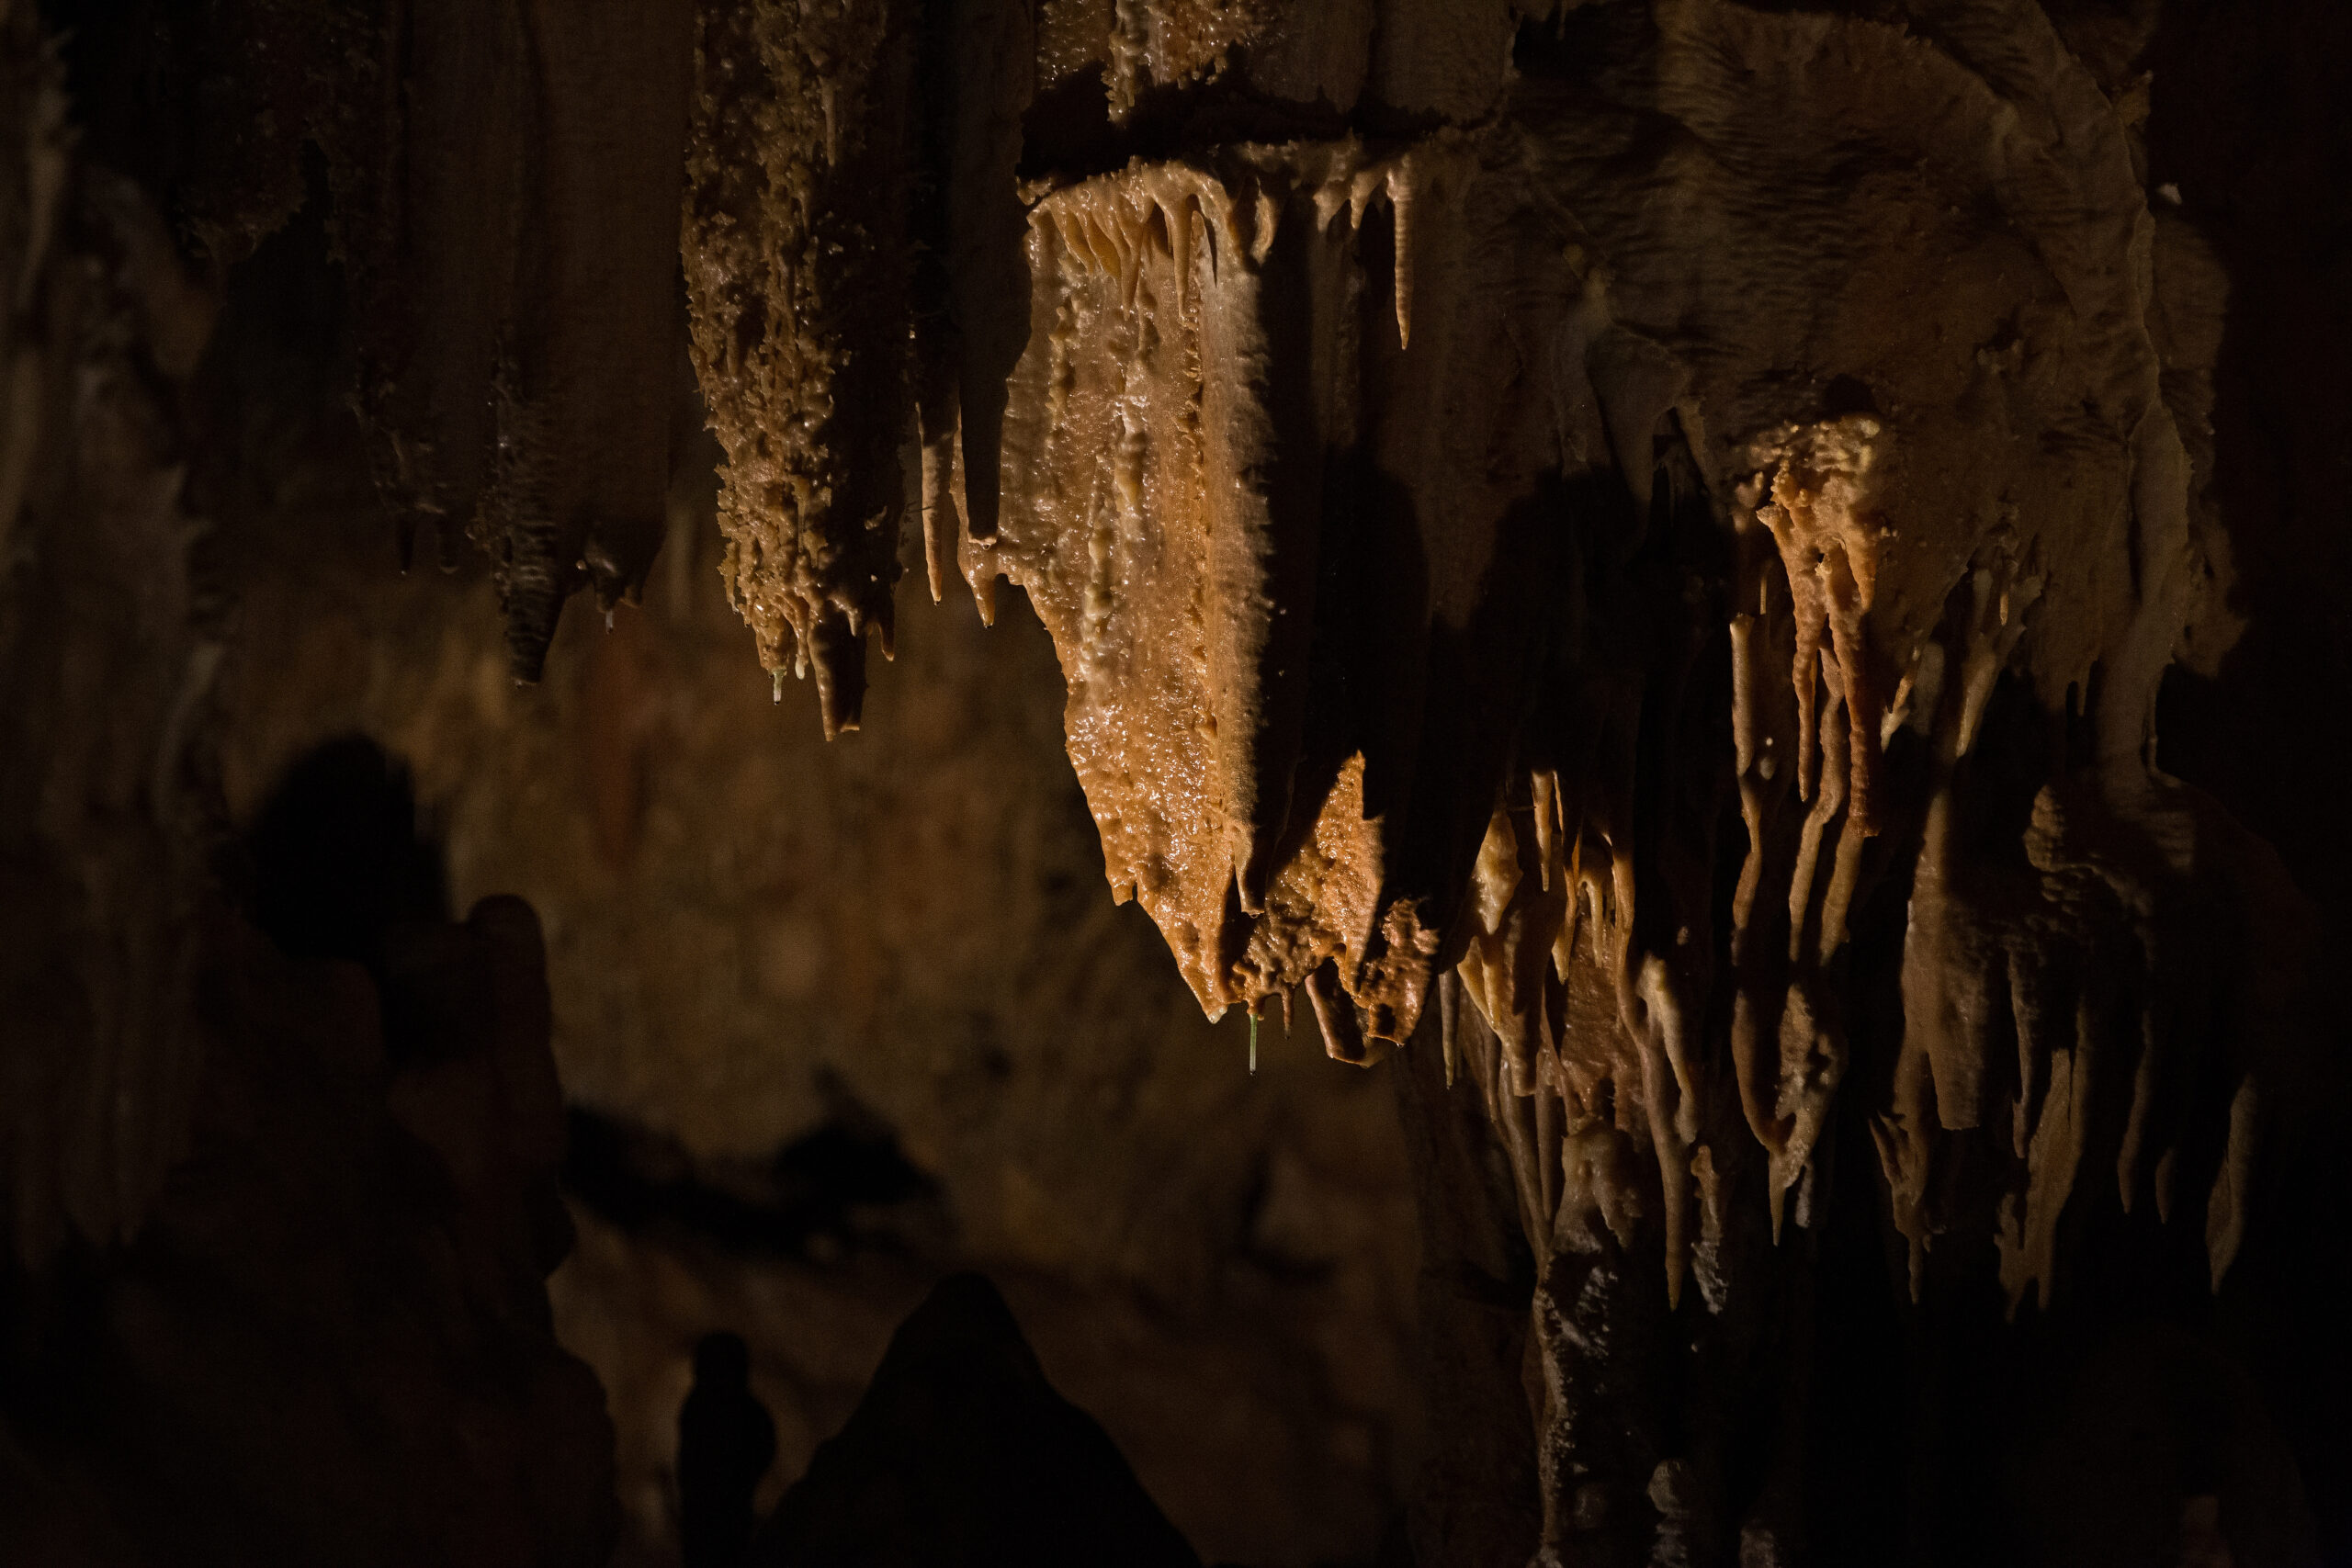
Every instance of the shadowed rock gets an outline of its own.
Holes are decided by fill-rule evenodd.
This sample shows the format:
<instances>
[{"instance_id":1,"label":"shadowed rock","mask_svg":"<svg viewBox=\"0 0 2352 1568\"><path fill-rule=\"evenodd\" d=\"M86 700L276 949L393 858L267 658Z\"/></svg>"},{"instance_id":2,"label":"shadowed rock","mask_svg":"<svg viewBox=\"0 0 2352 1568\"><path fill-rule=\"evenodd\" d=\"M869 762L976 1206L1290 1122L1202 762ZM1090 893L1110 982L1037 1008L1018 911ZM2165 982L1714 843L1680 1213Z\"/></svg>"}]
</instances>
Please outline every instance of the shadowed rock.
<instances>
[{"instance_id":1,"label":"shadowed rock","mask_svg":"<svg viewBox=\"0 0 2352 1568\"><path fill-rule=\"evenodd\" d=\"M820 1448L806 1475L787 1492L746 1561L769 1568L820 1563L834 1568L998 1563L1124 1565L1198 1564L1198 1557L1152 1501L1101 1426L1054 1391L1000 1292L983 1277L967 1272L944 1280L897 1331L863 1401L842 1431Z\"/></svg>"},{"instance_id":2,"label":"shadowed rock","mask_svg":"<svg viewBox=\"0 0 2352 1568\"><path fill-rule=\"evenodd\" d=\"M680 1414L678 1469L682 1547L685 1568L725 1568L740 1557L757 1525L752 1495L775 1457L775 1422L749 1387L749 1351L741 1337L722 1331L705 1336L695 1349L695 1382Z\"/></svg>"}]
</instances>

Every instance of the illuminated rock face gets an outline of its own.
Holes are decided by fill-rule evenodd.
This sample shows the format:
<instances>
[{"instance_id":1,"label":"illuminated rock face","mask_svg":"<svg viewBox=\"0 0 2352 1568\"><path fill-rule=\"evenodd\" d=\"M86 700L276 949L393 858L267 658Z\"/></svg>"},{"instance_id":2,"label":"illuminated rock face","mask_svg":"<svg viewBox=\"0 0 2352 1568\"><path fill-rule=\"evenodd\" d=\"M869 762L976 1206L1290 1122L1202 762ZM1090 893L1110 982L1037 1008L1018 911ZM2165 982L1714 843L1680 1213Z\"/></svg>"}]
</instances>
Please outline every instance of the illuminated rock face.
<instances>
[{"instance_id":1,"label":"illuminated rock face","mask_svg":"<svg viewBox=\"0 0 2352 1568\"><path fill-rule=\"evenodd\" d=\"M2271 853L2153 765L2157 682L2178 657L2211 668L2229 641L2199 464L2222 283L2200 243L2143 188L2140 96L2098 78L2034 6L1930 6L1895 21L1670 5L1586 9L1518 34L1509 71L1452 82L1411 132L1379 135L1382 80L1293 96L1256 73L1290 34L1271 9L1236 19L1214 75L1185 63L1172 14L1101 42L1108 109L1085 176L1024 148L1020 267L987 190L950 200L947 256L1027 281L1026 343L1002 379L917 371L918 388L960 387L961 440L926 402L923 507L934 594L955 562L989 614L998 576L1023 586L1061 654L1070 753L1100 828L1114 896L1144 904L1207 1011L1306 995L1334 1056L1361 1061L1409 1036L1434 997L1448 1070L1464 1055L1515 1171L1520 1222L1536 1258L1544 1543L1638 1557L1647 1538L1788 1544L1794 1524L1722 1493L1744 1376L1712 1344L1771 1314L1788 1266L1747 1242L1817 1223L1820 1141L1840 1095L1860 1096L1916 1296L1939 1235L2018 1305L2051 1299L2064 1213L2184 1215L2218 1287L2241 1244L2264 1103L2292 1077L2307 915ZM1716 1412L1679 1445L1645 1382L1599 1348L1676 1314L1687 1281L1703 1299L1690 1370ZM989 141L1060 64L952 125L955 170L986 168ZM1247 132L1207 138L1211 110L1150 107L1170 86L1227 108ZM956 328L1011 344L1004 287ZM1371 14L1320 59L1377 58Z\"/></svg>"},{"instance_id":2,"label":"illuminated rock face","mask_svg":"<svg viewBox=\"0 0 2352 1568\"><path fill-rule=\"evenodd\" d=\"M1648 1390L1601 1349L1699 1286L1708 1320L1751 1321L1783 1270L1736 1235L1814 1225L1816 1145L1839 1094L1862 1096L1916 1296L1939 1235L1989 1249L2010 1309L2052 1289L2067 1205L2184 1213L2218 1287L2241 1241L2262 1106L2290 1072L2304 915L2274 857L2152 765L2157 680L2177 656L2213 661L2226 641L2196 467L2222 286L2199 243L2143 190L2134 97L2109 96L2033 6L1931 6L1908 24L1672 4L1583 11L1520 36L1512 68L1417 136L1238 140L1028 186L1028 344L1010 375L991 494L972 458L925 465L934 592L951 553L988 609L1000 574L1023 586L1061 652L1070 752L1102 831L1114 895L1145 905L1210 1013L1306 991L1333 1055L1364 1061L1440 999L1448 1077L1464 1054L1515 1170L1520 1220L1538 1262L1544 1542L1639 1556L1648 1531L1783 1541L1791 1520L1722 1517L1724 1433L1674 1443ZM1691 1371L1723 1406L1741 1383L1699 1325ZM1663 1265L1663 1296L1623 1275L1635 1258ZM1128 107L1114 31L1111 122Z\"/></svg>"},{"instance_id":3,"label":"illuminated rock face","mask_svg":"<svg viewBox=\"0 0 2352 1568\"><path fill-rule=\"evenodd\" d=\"M2235 635L2207 490L2223 274L2145 171L2147 15L1995 0L1793 10L1693 0L1558 6L1253 4L595 6L421 5L389 43L364 6L334 6L301 34L313 85L288 101L325 146L362 326L360 399L403 516L463 522L498 562L518 674L533 675L567 592L631 592L659 536L673 366L683 336L724 448L725 575L766 669L816 673L827 733L856 727L866 627L888 641L900 516L919 506L933 596L960 574L991 616L1000 577L1018 584L1053 637L1068 686L1067 737L1115 895L1148 910L1206 1012L1307 1002L1335 1057L1367 1063L1406 1041L1478 1107L1528 1258L1540 1549L1608 1561L1794 1552L1806 1449L1764 1430L1771 1335L1810 1333L1803 1244L1826 1224L1838 1127L1871 1159L1910 1297L1992 1290L2007 1314L2051 1307L2073 1243L2153 1211L2218 1291L2245 1242L2263 1143L2308 1067L2311 914L2270 851L2154 764L2158 684L2176 661L2211 672ZM269 202L190 175L179 197L198 234L244 233Z\"/></svg>"},{"instance_id":4,"label":"illuminated rock face","mask_svg":"<svg viewBox=\"0 0 2352 1568\"><path fill-rule=\"evenodd\" d=\"M1718 1306L1722 1227L1781 1222L1857 1052L1915 1280L1930 1237L1951 1224L1992 1226L2011 1304L2051 1278L2057 1214L2094 1165L2097 1197L2201 1210L2217 1281L2242 1233L2245 1165L2284 993L2256 984L2214 1013L2213 939L2260 908L2288 946L2298 918L2273 862L2151 764L2157 678L2177 655L2211 661L2224 640L2194 466L2222 285L2198 241L2152 213L2135 163L2139 99L2109 96L2033 6L1929 7L1910 25L1693 4L1583 11L1520 36L1512 69L1418 137L1238 141L1028 186L1028 322L985 493L972 457L926 464L934 589L952 551L986 607L999 574L1024 587L1062 654L1070 751L1102 830L1113 891L1148 908L1207 1010L1307 992L1335 1056L1409 1036L1436 987L1457 985L1501 1047L1498 1110L1530 1110L1529 1237L1656 1221L1670 1301L1694 1268ZM1900 1029L1854 1037L1849 928L1909 885ZM1962 1217L1929 1190L1940 1147L1997 1126L2016 1168L1994 1209ZM2197 1116L2228 1121L2222 1157L2184 1168L2176 1151ZM2234 1087L2220 1105L2178 1091L2219 1059ZM1111 130L1141 112L1114 85Z\"/></svg>"},{"instance_id":5,"label":"illuminated rock face","mask_svg":"<svg viewBox=\"0 0 2352 1568\"><path fill-rule=\"evenodd\" d=\"M908 411L910 169L915 151L911 13L906 5L840 6L835 16L785 4L705 6L698 24L684 246L695 365L727 457L719 504L729 594L752 628L764 668L816 675L826 734L855 728L864 687L862 640L870 624L888 649L903 486L898 466Z\"/></svg>"}]
</instances>

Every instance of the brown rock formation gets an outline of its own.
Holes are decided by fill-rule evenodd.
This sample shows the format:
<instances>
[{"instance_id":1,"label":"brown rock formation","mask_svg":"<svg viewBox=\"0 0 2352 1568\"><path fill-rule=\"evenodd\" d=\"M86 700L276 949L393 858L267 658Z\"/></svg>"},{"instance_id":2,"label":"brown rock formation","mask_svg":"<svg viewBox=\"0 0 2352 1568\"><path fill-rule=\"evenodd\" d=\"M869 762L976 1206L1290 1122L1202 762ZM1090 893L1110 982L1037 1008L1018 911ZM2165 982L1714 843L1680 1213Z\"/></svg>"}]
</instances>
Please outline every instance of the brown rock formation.
<instances>
[{"instance_id":1,"label":"brown rock formation","mask_svg":"<svg viewBox=\"0 0 2352 1568\"><path fill-rule=\"evenodd\" d=\"M816 674L826 735L856 727L864 686L863 637L870 621L889 647L903 485L897 465L909 418L907 356L913 124L913 32L907 6L705 6L697 45L684 249L696 368L727 458L719 506L729 597L753 629L763 668Z\"/></svg>"},{"instance_id":2,"label":"brown rock formation","mask_svg":"<svg viewBox=\"0 0 2352 1568\"><path fill-rule=\"evenodd\" d=\"M2233 506L2258 490L2215 434L2256 427L2227 346L2248 278L2322 283L2213 233L2155 159L2202 168L2191 122L2227 95L2192 63L2162 135L2145 63L2240 38L2276 62L2294 6L2237 23L2199 8L1997 1L1241 4L341 4L301 16L265 0L224 0L163 30L147 125L264 125L130 168L220 265L291 210L300 140L321 145L355 309L359 399L394 509L468 529L492 557L518 676L537 678L566 595L593 581L607 607L641 583L689 445L673 418L682 264L691 360L722 450L723 579L769 672L815 671L825 734L858 727L869 625L889 652L901 514L919 506L933 597L955 569L992 621L999 578L1023 588L1059 657L1066 739L1115 897L1148 913L1207 1015L1306 1002L1333 1057L1366 1064L1407 1044L1405 1100L1433 1237L1430 1322L1461 1337L1440 1445L1521 1380L1532 1430L1477 1473L1445 1450L1410 1533L1431 1561L1526 1551L1550 1562L2036 1559L2143 1538L2080 1520L2145 1518L2162 1553L2302 1562L2345 1517L2307 1524L2304 1464L2344 1456L2340 1429L2256 1344L2317 1331L2286 1249L2301 1226L2341 1275L2343 1221L2309 1192L2342 1175L2311 1134L2346 1108L2320 943L2339 899L2158 759L2165 673L2188 671L2189 757L2292 842L2320 814L2215 755L2242 613L2273 676L2324 636L2278 581L2335 549L2308 520L2261 533L2257 592L2230 600ZM46 295L57 111L27 116L21 314L134 331L167 379L203 337L130 184L112 205L115 296ZM141 1107L105 1168L20 1123L19 1238L128 1235L175 1161L189 1113ZM70 1111L176 1066L185 964L137 959L155 1017L86 1026L107 1047L50 1077ZM190 863L124 904L74 871L92 931L56 936L68 1000L113 995L83 958L115 932L181 952L204 880ZM2131 1386L2166 1389L2167 1481L2143 1495L2125 1454L2066 1442ZM71 501L9 477L30 516L122 511L108 488L169 462L138 441L126 460L57 468ZM189 853L161 782L57 864L113 864L122 831ZM85 678L29 631L1 665L31 724ZM596 761L603 852L626 862L644 757ZM51 339L18 344L17 428L72 403ZM108 793L98 768L18 803L38 851L79 835L42 812ZM195 638L178 550L143 626ZM2297 231L2260 190L2238 203L2271 238ZM145 684L145 734L184 725ZM158 478L136 536L169 531Z\"/></svg>"}]
</instances>

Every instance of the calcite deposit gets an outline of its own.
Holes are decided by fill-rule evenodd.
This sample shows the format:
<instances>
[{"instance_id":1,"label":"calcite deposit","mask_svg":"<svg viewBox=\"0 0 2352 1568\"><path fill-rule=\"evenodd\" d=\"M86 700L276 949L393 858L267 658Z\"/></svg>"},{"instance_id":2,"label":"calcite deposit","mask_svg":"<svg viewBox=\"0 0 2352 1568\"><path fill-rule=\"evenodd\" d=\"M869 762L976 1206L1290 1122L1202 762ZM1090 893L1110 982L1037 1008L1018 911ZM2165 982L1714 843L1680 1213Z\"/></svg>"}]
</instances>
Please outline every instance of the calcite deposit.
<instances>
[{"instance_id":1,"label":"calcite deposit","mask_svg":"<svg viewBox=\"0 0 2352 1568\"><path fill-rule=\"evenodd\" d=\"M1367 1061L1441 999L1448 1068L1465 1050L1514 1168L1526 1241L1548 1267L1536 1303L1545 1545L1638 1554L1644 1511L1677 1540L1788 1544L1788 1520L1724 1517L1708 1438L1628 1472L1623 1432L1645 1424L1603 1346L1649 1308L1610 1258L1656 1258L1668 1313L1694 1280L1711 1316L1777 1286L1734 1235L1816 1224L1819 1141L1839 1094L1861 1096L1914 1296L1939 1235L1987 1240L2008 1308L2051 1297L2068 1205L2185 1213L2218 1289L2242 1239L2265 1103L2292 1074L2308 915L2272 854L2153 761L2158 680L2177 658L2211 669L2230 638L2199 464L2221 275L2144 180L2145 85L2099 78L2041 7L1984 2L1854 17L1669 2L1521 19L1500 71L1426 84L1358 64L1307 86L1262 62L1313 29L1322 61L1380 60L1393 17L1234 12L1205 48L1177 14L1114 15L1099 39L1065 17L1043 68L954 144L960 171L1069 57L1100 62L1105 114L1075 168L1046 161L1060 116L1023 147L1027 344L983 412L994 450L940 441L925 455L923 510L935 593L952 556L989 615L1000 577L1023 587L1061 654L1070 753L1101 830L1113 897L1143 903L1207 1011L1306 1000L1335 1057ZM988 256L986 192L949 217L949 257ZM1001 295L955 326L997 334Z\"/></svg>"},{"instance_id":2,"label":"calcite deposit","mask_svg":"<svg viewBox=\"0 0 2352 1568\"><path fill-rule=\"evenodd\" d=\"M470 533L494 561L517 677L535 678L566 596L593 584L607 607L643 580L684 442L669 418L683 351L722 448L723 578L766 671L814 675L828 736L858 725L868 631L889 652L899 530L916 513L933 598L960 576L991 620L1009 581L1051 634L1067 687L1066 736L1114 897L1148 912L1204 1012L1313 1017L1333 1057L1367 1064L1406 1048L1448 1224L1499 1208L1514 1235L1456 1248L1526 1315L1521 1341L1465 1348L1521 1377L1532 1416L1530 1550L1544 1561L1794 1562L1885 1486L1838 1470L1820 1431L1904 1430L1895 1535L2007 1550L1949 1499L2006 1484L2040 1421L1994 1409L2089 1362L2092 1329L2223 1295L2330 1065L2316 913L2273 850L2157 763L2165 672L2216 673L2237 634L2211 425L2232 281L2148 150L2159 6L2007 0L1861 3L998 0L506 0L319 7L227 0L186 27L185 120L245 110L266 132L207 139L153 176L191 243L222 265L290 208L303 142L317 144L356 320L356 400L401 525ZM1910 1337L1905 1407L1876 1419L1835 1404L1839 1314L1861 1300ZM2166 1528L2182 1552L2231 1528L2199 1470ZM81 1224L98 1230L153 1170L124 1176ZM1472 1107L1484 1144L1440 1133Z\"/></svg>"},{"instance_id":3,"label":"calcite deposit","mask_svg":"<svg viewBox=\"0 0 2352 1568\"><path fill-rule=\"evenodd\" d=\"M2273 859L2152 765L2156 682L2176 656L2213 660L2225 638L2190 449L2207 365L2186 325L2219 313L2222 284L2196 239L2152 210L2137 141L2145 96L2108 92L2032 5L1946 5L1895 21L1671 4L1580 10L1520 32L1511 66L1419 135L1309 137L1261 101L1251 135L1028 186L1029 340L1011 376L993 495L969 471L928 470L933 559L954 548L985 608L1000 575L1023 587L1062 654L1070 751L1100 825L1114 896L1144 903L1209 1011L1307 995L1333 1055L1356 1061L1410 1033L1442 975L1500 1042L1505 1101L1532 1103L1532 1241L1605 1216L1620 1245L1654 1212L1670 1301L1725 1223L1781 1224L1841 1082L1871 1078L1881 1159L1913 1266L1948 1224L1995 1226L2010 1300L2049 1284L2057 1217L2090 1161L2111 1174L2083 1200L2173 1206L2192 1185L2215 1280L2229 1268L2278 1012L2281 978L2226 985L2207 962L2221 931L2263 919L2262 949L2292 948L2298 914ZM1908 886L1899 1028L1856 1038L1849 928ZM1997 1126L2015 1165L1994 1208L1961 1217L1929 1190L1939 1149ZM1112 29L1111 126L1143 114L1126 73L1185 74ZM1761 1145L1764 1171L1734 1215L1733 1138ZM2230 1127L2218 1158L2180 1163L2196 1118Z\"/></svg>"},{"instance_id":4,"label":"calcite deposit","mask_svg":"<svg viewBox=\"0 0 2352 1568\"><path fill-rule=\"evenodd\" d=\"M729 594L752 629L763 667L817 678L826 734L856 728L864 685L864 637L870 623L888 649L903 486L898 461L910 414L908 375L914 73L911 18L902 4L811 7L766 4L705 6L698 22L684 249L695 367L727 456L719 504Z\"/></svg>"}]
</instances>

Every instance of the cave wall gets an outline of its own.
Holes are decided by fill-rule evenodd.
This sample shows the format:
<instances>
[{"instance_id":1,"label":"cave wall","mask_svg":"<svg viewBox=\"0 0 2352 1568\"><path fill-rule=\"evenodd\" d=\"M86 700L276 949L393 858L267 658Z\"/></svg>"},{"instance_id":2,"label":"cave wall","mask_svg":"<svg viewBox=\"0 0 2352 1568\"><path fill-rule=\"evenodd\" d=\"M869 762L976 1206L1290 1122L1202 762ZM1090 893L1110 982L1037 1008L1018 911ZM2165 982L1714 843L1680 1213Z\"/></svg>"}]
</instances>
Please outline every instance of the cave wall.
<instances>
[{"instance_id":1,"label":"cave wall","mask_svg":"<svg viewBox=\"0 0 2352 1568\"><path fill-rule=\"evenodd\" d=\"M1253 1077L1247 1024L1202 1021L1147 922L1095 896L1101 854L1059 746L1060 685L1044 634L1018 624L988 632L966 608L910 618L854 746L824 742L808 687L787 685L783 705L742 648L717 568L715 450L680 468L670 536L642 602L567 620L534 687L514 682L489 572L395 571L355 423L338 397L346 307L315 213L271 241L234 275L205 376L231 460L200 476L220 516L218 556L239 587L235 634L220 671L220 778L229 817L252 824L314 748L362 733L404 761L457 905L500 889L525 895L547 924L554 1055L575 1115L572 1196L581 1241L551 1283L559 1336L598 1371L615 1417L628 1541L657 1553L673 1532L673 1446L695 1338L721 1326L752 1340L758 1388L780 1423L772 1497L853 1408L894 1326L941 1269L976 1264L999 1280L1057 1386L1105 1422L1153 1495L1204 1551L1260 1562L1366 1559L1390 1524L1418 1451L1410 1366L1416 1237L1388 1089L1328 1062L1307 1034L1263 1030ZM880 1177L785 1163L844 1138L866 1158L899 1161Z\"/></svg>"},{"instance_id":2,"label":"cave wall","mask_svg":"<svg viewBox=\"0 0 2352 1568\"><path fill-rule=\"evenodd\" d=\"M593 1373L556 1343L543 1282L571 1238L556 1182L562 1134L537 920L513 899L481 903L468 920L413 919L368 954L289 954L253 927L220 872L232 831L220 795L215 681L232 629L231 593L186 480L203 433L186 407L220 304L139 186L80 154L55 59L28 7L0 12L0 59L11 107L5 162L10 433L6 447L6 574L0 590L10 764L6 773L6 1075L5 1260L0 1260L0 1554L22 1562L604 1561L614 1534L609 1426Z\"/></svg>"}]
</instances>

